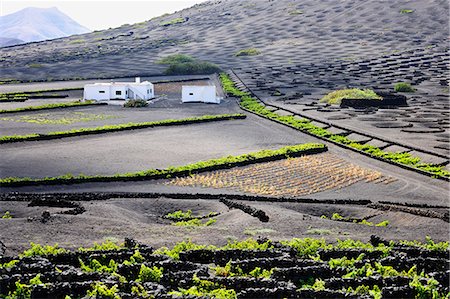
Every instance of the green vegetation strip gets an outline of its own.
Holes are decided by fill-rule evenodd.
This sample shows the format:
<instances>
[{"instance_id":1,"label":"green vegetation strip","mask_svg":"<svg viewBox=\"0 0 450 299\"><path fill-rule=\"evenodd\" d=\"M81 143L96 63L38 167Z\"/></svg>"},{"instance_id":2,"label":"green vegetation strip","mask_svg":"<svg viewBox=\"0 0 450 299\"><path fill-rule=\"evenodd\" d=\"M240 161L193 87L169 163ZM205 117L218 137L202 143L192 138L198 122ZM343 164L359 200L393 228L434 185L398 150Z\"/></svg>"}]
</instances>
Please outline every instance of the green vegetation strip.
<instances>
[{"instance_id":1,"label":"green vegetation strip","mask_svg":"<svg viewBox=\"0 0 450 299\"><path fill-rule=\"evenodd\" d=\"M16 177L0 178L0 186L6 187L7 186L44 185L59 184L71 184L89 182L131 181L136 180L148 180L190 175L196 173L221 169L225 169L233 167L277 160L304 155L319 153L327 151L327 147L323 144L311 143L283 147L276 150L265 150L237 156L229 156L217 159L213 159L177 167L171 167L164 169L151 169L138 172L118 174L109 176L95 175L96 176L83 175L75 176L71 174L56 177L34 178L23 177L23 178Z\"/></svg>"},{"instance_id":2,"label":"green vegetation strip","mask_svg":"<svg viewBox=\"0 0 450 299\"><path fill-rule=\"evenodd\" d=\"M298 119L293 116L281 116L269 110L255 98L251 96L248 92L244 92L237 89L234 83L227 74L221 74L220 77L223 88L227 94L240 98L240 104L243 109L269 119L276 121L294 128L301 131L320 138L365 154L371 157L397 165L406 168L415 170L418 172L437 178L448 180L450 179L450 172L444 169L443 166L426 163L422 163L420 157L415 157L408 153L393 153L384 151L377 147L360 143L338 134L333 134L327 130L313 125L309 119L304 118Z\"/></svg>"},{"instance_id":3,"label":"green vegetation strip","mask_svg":"<svg viewBox=\"0 0 450 299\"><path fill-rule=\"evenodd\" d=\"M343 99L363 99L382 100L382 97L376 94L373 90L367 89L362 90L360 89L354 88L352 89L346 89L334 91L328 94L321 99L320 102L324 102L330 104L336 105L340 105Z\"/></svg>"},{"instance_id":4,"label":"green vegetation strip","mask_svg":"<svg viewBox=\"0 0 450 299\"><path fill-rule=\"evenodd\" d=\"M102 105L108 105L105 103L95 103L94 101L90 101L80 102L76 102L60 103L48 104L37 106L31 106L14 109L6 110L0 110L0 114L7 113L25 112L30 111L46 110L53 109L62 108L77 107L81 106Z\"/></svg>"},{"instance_id":5,"label":"green vegetation strip","mask_svg":"<svg viewBox=\"0 0 450 299\"><path fill-rule=\"evenodd\" d=\"M95 134L99 134L111 132L146 128L163 126L182 125L215 121L239 119L243 119L247 116L243 114L224 114L220 115L208 115L197 117L173 120L173 119L151 122L133 123L99 126L101 127L85 128L75 129L67 131L61 131L51 132L44 134L35 133L26 135L22 135L0 136L0 144L7 143L27 141L47 140L78 136Z\"/></svg>"},{"instance_id":6,"label":"green vegetation strip","mask_svg":"<svg viewBox=\"0 0 450 299\"><path fill-rule=\"evenodd\" d=\"M56 244L52 246L30 243L30 247L13 259L0 265L0 269L17 271L16 267L21 267L21 263L27 263L27 259L39 257L48 258L63 257L69 254L78 255L79 269L84 273L92 273L115 277L119 283L108 285L96 278L87 293L87 298L120 298L120 291L126 290L128 285L132 285L131 293L140 298L155 298L148 294L143 284L147 282L160 283L170 270L163 266L150 265L153 256L167 256L172 261L180 261L180 254L190 251L230 251L237 250L258 252L283 248L295 253L298 258L326 266L331 270L338 268L336 279L340 277L353 282L366 278L374 278L381 283L385 280L400 278L405 286L409 286L414 290L415 298L449 298L448 289L443 288L438 281L425 270L419 271L417 263L407 267L387 265L382 261L369 257L374 252L382 258L394 257L399 248L405 247L416 248L422 252L440 254L449 251L449 242L435 242L427 236L425 243L414 241L392 241L375 245L352 239L341 240L331 243L324 239L304 238L295 238L278 242L270 240L256 240L251 238L240 241L229 241L225 246L204 245L194 243L188 240L177 243L172 248L162 247L149 254L141 250L137 245L133 247L124 243L119 244L109 241L86 248L81 247L75 252L60 247ZM231 288L227 289L222 285L194 274L192 278L191 287L169 290L168 294L177 297L189 296L189 298L203 297L222 299L237 299L236 290ZM214 263L209 265L210 277L238 278L275 279L274 274L282 269L265 266L244 269L230 261L223 266ZM15 282L15 287L7 294L0 290L0 297L11 298L31 298L32 290L36 285L51 284L52 280L38 274ZM350 295L377 299L382 298L382 288L376 284L371 286L360 285L354 289L350 287L341 289L342 298ZM322 291L335 287L330 286L330 280L323 280L316 274L297 281L297 291L307 290ZM341 257L328 259L320 255L329 251L345 252L347 250L358 250L362 253L356 258ZM137 267L138 271L125 276L121 275L120 267ZM118 252L135 251L128 259L116 258ZM94 256L84 256L83 253L94 253ZM56 271L63 272L57 268Z\"/></svg>"}]
</instances>

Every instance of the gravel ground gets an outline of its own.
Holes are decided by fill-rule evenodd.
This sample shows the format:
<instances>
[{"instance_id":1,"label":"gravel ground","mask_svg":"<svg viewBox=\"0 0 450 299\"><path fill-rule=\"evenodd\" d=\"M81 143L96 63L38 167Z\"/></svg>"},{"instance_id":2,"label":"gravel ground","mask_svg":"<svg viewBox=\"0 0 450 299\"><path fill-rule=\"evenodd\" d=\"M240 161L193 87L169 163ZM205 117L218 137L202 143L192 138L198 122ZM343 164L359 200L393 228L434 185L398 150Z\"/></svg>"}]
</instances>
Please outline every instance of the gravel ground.
<instances>
[{"instance_id":1,"label":"gravel ground","mask_svg":"<svg viewBox=\"0 0 450 299\"><path fill-rule=\"evenodd\" d=\"M9 233L0 235L1 240L7 247L6 255L16 254L28 247L30 242L50 244L58 243L60 246L73 249L109 239L115 241L121 241L128 236L157 247L170 245L188 238L195 242L222 245L230 239L244 239L250 237L268 237L276 240L289 239L295 237L323 237L330 241L338 239L354 238L368 241L370 235L375 234L388 239L417 239L423 241L426 234L435 240L446 240L449 232L448 227L442 220L421 217L399 212L382 212L364 207L344 205L282 203L263 203L245 202L250 205L266 212L270 219L265 223L237 209L229 209L217 200L178 200L166 198L148 199L115 199L104 201L80 202L88 210L79 216L57 214L65 209L60 208L38 207L28 207L26 202L1 202L0 213L8 209L15 218L9 219L0 219L0 231ZM220 212L216 223L208 227L174 227L169 220L160 219L167 212L191 209L195 215L206 215L212 212ZM369 221L377 223L388 219L389 223L388 227L378 227L321 219L321 215L330 215L337 212L346 217L360 218L370 216ZM39 220L46 209L53 215L48 222L43 223Z\"/></svg>"},{"instance_id":2,"label":"gravel ground","mask_svg":"<svg viewBox=\"0 0 450 299\"><path fill-rule=\"evenodd\" d=\"M274 149L287 145L311 142L316 142L315 138L302 134L293 134L290 129L280 125L273 125L267 121L261 121L254 116L249 116L248 119L170 127L162 127L78 137L56 140L6 144L2 145L2 152L4 156L1 167L1 176L38 177L63 175L67 173L78 174L110 174L138 171L153 168L162 168L181 165L231 155L237 155L264 149Z\"/></svg>"}]
</instances>

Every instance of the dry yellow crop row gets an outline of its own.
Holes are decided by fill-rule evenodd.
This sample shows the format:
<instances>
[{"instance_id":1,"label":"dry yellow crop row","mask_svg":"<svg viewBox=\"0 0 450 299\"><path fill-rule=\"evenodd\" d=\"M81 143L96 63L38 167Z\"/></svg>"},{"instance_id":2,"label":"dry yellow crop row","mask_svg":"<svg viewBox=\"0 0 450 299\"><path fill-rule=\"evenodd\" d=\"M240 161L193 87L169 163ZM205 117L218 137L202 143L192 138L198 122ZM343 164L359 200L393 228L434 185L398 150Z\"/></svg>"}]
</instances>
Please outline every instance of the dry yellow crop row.
<instances>
[{"instance_id":1,"label":"dry yellow crop row","mask_svg":"<svg viewBox=\"0 0 450 299\"><path fill-rule=\"evenodd\" d=\"M330 153L325 154L306 156L278 161L263 163L221 171L216 171L203 174L198 174L188 177L178 178L171 180L168 184L180 186L192 186L208 188L227 188L241 192L261 195L282 196L297 196L325 191L326 190L343 188L358 182L375 183L380 183L389 184L397 179L384 176L379 172L367 169L361 167L350 163Z\"/></svg>"}]
</instances>

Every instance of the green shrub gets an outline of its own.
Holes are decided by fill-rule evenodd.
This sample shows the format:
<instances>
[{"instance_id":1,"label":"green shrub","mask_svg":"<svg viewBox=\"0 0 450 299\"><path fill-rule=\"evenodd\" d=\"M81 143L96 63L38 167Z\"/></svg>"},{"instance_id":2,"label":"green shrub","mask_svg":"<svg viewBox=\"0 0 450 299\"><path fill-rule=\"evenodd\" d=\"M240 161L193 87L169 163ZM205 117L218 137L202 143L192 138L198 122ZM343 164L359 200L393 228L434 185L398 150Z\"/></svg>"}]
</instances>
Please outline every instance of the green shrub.
<instances>
[{"instance_id":1,"label":"green shrub","mask_svg":"<svg viewBox=\"0 0 450 299\"><path fill-rule=\"evenodd\" d=\"M234 56L238 57L245 56L255 56L261 54L261 53L258 49L254 48L250 48L246 49L243 49L237 52L236 52Z\"/></svg>"},{"instance_id":2,"label":"green shrub","mask_svg":"<svg viewBox=\"0 0 450 299\"><path fill-rule=\"evenodd\" d=\"M165 70L165 74L170 75L186 75L205 74L209 74L218 73L221 71L220 67L215 64L209 62L203 61L198 60L188 55L180 54L173 54L175 55L170 55L159 60L155 63L161 64L168 65L167 69Z\"/></svg>"},{"instance_id":3,"label":"green shrub","mask_svg":"<svg viewBox=\"0 0 450 299\"><path fill-rule=\"evenodd\" d=\"M156 61L157 64L162 64L167 65L185 63L194 62L197 60L196 59L189 55L181 54L173 54L160 59L161 60Z\"/></svg>"},{"instance_id":4,"label":"green shrub","mask_svg":"<svg viewBox=\"0 0 450 299\"><path fill-rule=\"evenodd\" d=\"M65 253L68 251L62 248L59 248L58 244L53 245L55 246L47 245L42 245L31 242L31 244L30 242L31 248L24 251L20 256L25 257L43 256L50 255L56 255L60 254Z\"/></svg>"},{"instance_id":5,"label":"green shrub","mask_svg":"<svg viewBox=\"0 0 450 299\"><path fill-rule=\"evenodd\" d=\"M88 298L94 298L115 299L119 299L121 298L118 294L117 296L118 289L118 285L115 285L110 288L103 283L101 282L96 282L96 283L92 285L90 290L88 290L87 295Z\"/></svg>"},{"instance_id":6,"label":"green shrub","mask_svg":"<svg viewBox=\"0 0 450 299\"><path fill-rule=\"evenodd\" d=\"M191 62L179 64L173 64L168 67L165 71L165 75L187 75L208 74L219 73L222 69L217 65L209 62L201 61L197 61L195 62Z\"/></svg>"},{"instance_id":7,"label":"green shrub","mask_svg":"<svg viewBox=\"0 0 450 299\"><path fill-rule=\"evenodd\" d=\"M135 99L137 100L132 99L125 102L124 107L129 108L131 107L136 108L144 107L148 106L148 102L145 100L139 99Z\"/></svg>"},{"instance_id":8,"label":"green shrub","mask_svg":"<svg viewBox=\"0 0 450 299\"><path fill-rule=\"evenodd\" d=\"M0 262L0 269L10 269L15 266L15 265L19 263L19 260L15 259L9 262L1 264Z\"/></svg>"},{"instance_id":9,"label":"green shrub","mask_svg":"<svg viewBox=\"0 0 450 299\"><path fill-rule=\"evenodd\" d=\"M0 218L5 219L10 219L14 217L10 214L10 213L9 211L6 211L2 217Z\"/></svg>"},{"instance_id":10,"label":"green shrub","mask_svg":"<svg viewBox=\"0 0 450 299\"><path fill-rule=\"evenodd\" d=\"M139 273L137 282L160 282L161 279L163 275L163 268L154 266L152 268L148 267L143 264L142 263Z\"/></svg>"},{"instance_id":11,"label":"green shrub","mask_svg":"<svg viewBox=\"0 0 450 299\"><path fill-rule=\"evenodd\" d=\"M216 221L216 219L210 219L205 222L204 222L197 218L194 218L194 219L182 221L179 221L172 224L172 225L179 226L209 226L215 223Z\"/></svg>"},{"instance_id":12,"label":"green shrub","mask_svg":"<svg viewBox=\"0 0 450 299\"><path fill-rule=\"evenodd\" d=\"M94 242L94 245L91 247L85 248L81 247L77 250L81 252L100 251L115 251L120 250L124 248L124 244L117 244L114 242L110 240L107 240L101 243Z\"/></svg>"},{"instance_id":13,"label":"green shrub","mask_svg":"<svg viewBox=\"0 0 450 299\"><path fill-rule=\"evenodd\" d=\"M403 82L399 82L394 85L394 90L398 92L415 92L415 90L409 83Z\"/></svg>"},{"instance_id":14,"label":"green shrub","mask_svg":"<svg viewBox=\"0 0 450 299\"><path fill-rule=\"evenodd\" d=\"M362 90L360 89L352 88L354 89L346 89L334 91L328 94L321 99L320 102L324 102L330 104L336 105L340 105L343 98L344 99L367 99L382 100L382 97L376 94L373 90L367 89Z\"/></svg>"},{"instance_id":15,"label":"green shrub","mask_svg":"<svg viewBox=\"0 0 450 299\"><path fill-rule=\"evenodd\" d=\"M192 210L188 210L185 212L182 211L182 210L177 210L177 211L170 213L168 213L163 217L170 220L180 221L178 220L189 220L193 219L192 212Z\"/></svg>"},{"instance_id":16,"label":"green shrub","mask_svg":"<svg viewBox=\"0 0 450 299\"><path fill-rule=\"evenodd\" d=\"M180 18L176 18L165 22L161 22L160 25L163 26L175 25L176 24L185 23L187 20L185 18L179 17Z\"/></svg>"},{"instance_id":17,"label":"green shrub","mask_svg":"<svg viewBox=\"0 0 450 299\"><path fill-rule=\"evenodd\" d=\"M402 14L407 14L415 12L413 11L415 10L407 9L404 9L400 10L401 15Z\"/></svg>"}]
</instances>

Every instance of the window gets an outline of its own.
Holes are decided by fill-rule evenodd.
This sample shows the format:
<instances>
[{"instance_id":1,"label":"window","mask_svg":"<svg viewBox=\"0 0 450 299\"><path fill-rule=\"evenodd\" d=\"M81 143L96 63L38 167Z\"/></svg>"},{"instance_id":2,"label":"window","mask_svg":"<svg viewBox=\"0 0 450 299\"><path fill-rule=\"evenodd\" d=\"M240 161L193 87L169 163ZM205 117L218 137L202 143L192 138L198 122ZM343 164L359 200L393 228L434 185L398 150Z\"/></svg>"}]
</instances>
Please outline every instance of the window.
<instances>
[{"instance_id":1,"label":"window","mask_svg":"<svg viewBox=\"0 0 450 299\"><path fill-rule=\"evenodd\" d=\"M103 92L102 90L98 92L104 94L106 92L104 91Z\"/></svg>"},{"instance_id":2,"label":"window","mask_svg":"<svg viewBox=\"0 0 450 299\"><path fill-rule=\"evenodd\" d=\"M151 93L150 92L150 90L147 90L147 94Z\"/></svg>"},{"instance_id":3,"label":"window","mask_svg":"<svg viewBox=\"0 0 450 299\"><path fill-rule=\"evenodd\" d=\"M122 95L122 91L116 91L115 94L118 95Z\"/></svg>"},{"instance_id":4,"label":"window","mask_svg":"<svg viewBox=\"0 0 450 299\"><path fill-rule=\"evenodd\" d=\"M194 94L193 93L189 93L189 95L193 96Z\"/></svg>"},{"instance_id":5,"label":"window","mask_svg":"<svg viewBox=\"0 0 450 299\"><path fill-rule=\"evenodd\" d=\"M127 96L128 92L127 89L125 93Z\"/></svg>"}]
</instances>

